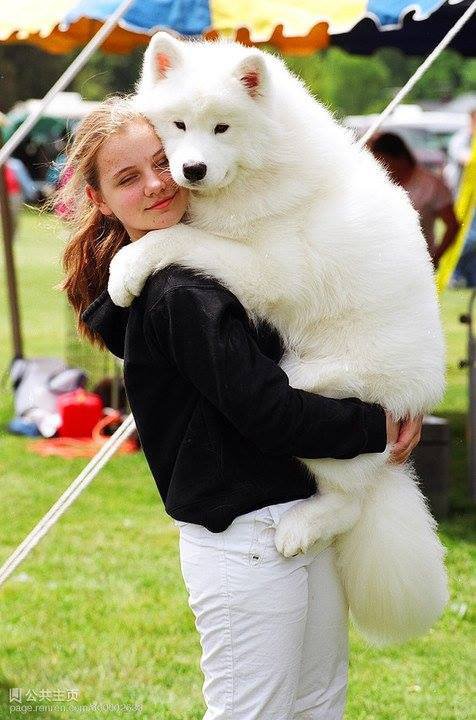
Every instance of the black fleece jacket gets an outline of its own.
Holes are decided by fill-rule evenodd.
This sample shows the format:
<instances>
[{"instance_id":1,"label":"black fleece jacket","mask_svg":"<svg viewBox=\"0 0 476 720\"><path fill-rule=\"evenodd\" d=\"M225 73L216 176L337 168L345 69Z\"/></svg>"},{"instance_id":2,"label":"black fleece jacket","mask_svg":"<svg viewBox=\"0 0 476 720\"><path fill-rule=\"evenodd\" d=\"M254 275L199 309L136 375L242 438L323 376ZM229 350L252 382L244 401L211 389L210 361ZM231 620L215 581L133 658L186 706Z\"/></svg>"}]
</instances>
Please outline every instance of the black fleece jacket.
<instances>
[{"instance_id":1,"label":"black fleece jacket","mask_svg":"<svg viewBox=\"0 0 476 720\"><path fill-rule=\"evenodd\" d=\"M110 351L124 360L124 382L143 450L168 514L178 520L200 524L213 532L223 531L237 516L268 505L308 497L316 492L315 480L299 458L351 458L363 453L383 452L386 446L386 424L384 410L378 405L365 403L356 398L333 399L290 387L287 376L278 364L284 349L278 333L265 322L253 326L237 297L214 279L200 276L187 269L172 265L148 278L141 294L128 309L115 306L106 290L82 313L82 320L101 335Z\"/></svg>"}]
</instances>

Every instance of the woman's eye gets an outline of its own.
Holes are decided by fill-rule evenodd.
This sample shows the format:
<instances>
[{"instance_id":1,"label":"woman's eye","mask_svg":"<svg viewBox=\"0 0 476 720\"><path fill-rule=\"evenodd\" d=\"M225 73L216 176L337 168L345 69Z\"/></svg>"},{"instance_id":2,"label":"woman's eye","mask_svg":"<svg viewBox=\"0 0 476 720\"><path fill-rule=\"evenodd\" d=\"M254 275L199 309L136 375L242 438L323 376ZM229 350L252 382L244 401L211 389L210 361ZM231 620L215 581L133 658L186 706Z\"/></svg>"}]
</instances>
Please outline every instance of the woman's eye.
<instances>
[{"instance_id":1,"label":"woman's eye","mask_svg":"<svg viewBox=\"0 0 476 720\"><path fill-rule=\"evenodd\" d=\"M136 176L128 176L120 180L119 184L122 185L128 183L128 182L133 180Z\"/></svg>"},{"instance_id":2,"label":"woman's eye","mask_svg":"<svg viewBox=\"0 0 476 720\"><path fill-rule=\"evenodd\" d=\"M180 121L175 121L175 123L174 123L177 128L184 131L186 130L186 126L184 122Z\"/></svg>"},{"instance_id":3,"label":"woman's eye","mask_svg":"<svg viewBox=\"0 0 476 720\"><path fill-rule=\"evenodd\" d=\"M217 134L222 134L226 132L229 128L229 125L225 124L217 124L214 129L214 133Z\"/></svg>"}]
</instances>

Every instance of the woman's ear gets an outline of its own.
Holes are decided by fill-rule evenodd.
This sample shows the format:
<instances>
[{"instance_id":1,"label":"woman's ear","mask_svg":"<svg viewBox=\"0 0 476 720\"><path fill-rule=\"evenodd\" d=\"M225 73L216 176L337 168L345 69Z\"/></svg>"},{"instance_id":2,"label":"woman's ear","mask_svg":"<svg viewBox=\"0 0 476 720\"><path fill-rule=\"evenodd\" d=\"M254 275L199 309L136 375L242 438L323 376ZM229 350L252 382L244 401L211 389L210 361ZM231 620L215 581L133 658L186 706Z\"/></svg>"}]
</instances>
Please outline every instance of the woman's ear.
<instances>
[{"instance_id":1,"label":"woman's ear","mask_svg":"<svg viewBox=\"0 0 476 720\"><path fill-rule=\"evenodd\" d=\"M113 211L109 207L103 199L102 195L99 190L94 189L91 185L87 184L86 187L86 192L87 196L92 203L96 206L103 215L109 216L113 215Z\"/></svg>"}]
</instances>

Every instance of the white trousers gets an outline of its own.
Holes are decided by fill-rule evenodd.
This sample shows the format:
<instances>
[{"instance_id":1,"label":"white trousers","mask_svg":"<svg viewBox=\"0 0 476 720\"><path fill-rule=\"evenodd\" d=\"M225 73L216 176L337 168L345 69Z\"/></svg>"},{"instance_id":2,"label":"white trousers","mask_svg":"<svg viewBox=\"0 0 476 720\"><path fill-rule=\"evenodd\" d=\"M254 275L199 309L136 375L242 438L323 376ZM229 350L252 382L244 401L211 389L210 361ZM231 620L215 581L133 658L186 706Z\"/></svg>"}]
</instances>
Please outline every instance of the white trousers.
<instances>
[{"instance_id":1,"label":"white trousers","mask_svg":"<svg viewBox=\"0 0 476 720\"><path fill-rule=\"evenodd\" d=\"M274 544L275 529L281 514L299 500L266 507L240 516L222 533L213 533L200 525L175 521L180 531L180 557L181 569L202 647L200 666L204 676L202 691L207 707L203 720L342 720L345 705L348 664L348 609L336 568L333 544L316 543L307 553L286 559L278 553Z\"/></svg>"}]
</instances>

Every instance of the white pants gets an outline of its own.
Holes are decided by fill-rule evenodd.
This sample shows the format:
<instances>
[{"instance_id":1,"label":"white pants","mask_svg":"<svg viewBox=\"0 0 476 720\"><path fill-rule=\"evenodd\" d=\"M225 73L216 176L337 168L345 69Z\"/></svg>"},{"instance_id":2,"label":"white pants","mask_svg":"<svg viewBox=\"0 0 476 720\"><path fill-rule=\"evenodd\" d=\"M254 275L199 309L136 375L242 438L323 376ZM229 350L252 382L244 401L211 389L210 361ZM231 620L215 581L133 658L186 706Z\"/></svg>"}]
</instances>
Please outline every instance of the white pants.
<instances>
[{"instance_id":1,"label":"white pants","mask_svg":"<svg viewBox=\"0 0 476 720\"><path fill-rule=\"evenodd\" d=\"M345 705L348 663L348 609L336 569L334 547L326 543L316 544L305 554L286 559L278 553L274 544L275 528L281 515L299 500L266 507L240 516L222 533L212 533L200 525L174 521L180 530L180 556L181 568L202 647L200 666L204 676L203 694L208 709L203 720L342 720Z\"/></svg>"}]
</instances>

